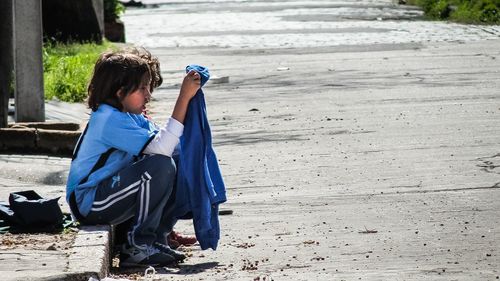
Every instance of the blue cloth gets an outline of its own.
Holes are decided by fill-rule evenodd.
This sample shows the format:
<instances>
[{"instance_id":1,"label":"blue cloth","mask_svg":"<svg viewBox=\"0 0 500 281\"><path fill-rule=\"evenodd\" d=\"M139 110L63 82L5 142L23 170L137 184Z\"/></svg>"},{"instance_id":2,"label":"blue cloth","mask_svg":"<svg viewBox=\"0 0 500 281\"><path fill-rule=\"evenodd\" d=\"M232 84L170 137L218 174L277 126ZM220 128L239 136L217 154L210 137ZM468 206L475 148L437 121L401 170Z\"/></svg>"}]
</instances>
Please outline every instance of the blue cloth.
<instances>
[{"instance_id":1,"label":"blue cloth","mask_svg":"<svg viewBox=\"0 0 500 281\"><path fill-rule=\"evenodd\" d=\"M106 104L101 104L96 111L91 114L86 134L83 137L77 157L72 161L66 187L67 200L69 203L69 197L72 192L75 192L76 201L80 212L85 217L89 212L95 196L97 185L103 180L113 175L125 167L133 163L134 157L140 154L147 144L155 135L158 132L154 124L141 115L122 112L116 108ZM104 166L91 174L85 182L79 183L89 174L101 155L111 148L116 149L109 157Z\"/></svg>"},{"instance_id":2,"label":"blue cloth","mask_svg":"<svg viewBox=\"0 0 500 281\"><path fill-rule=\"evenodd\" d=\"M190 101L186 117L184 121L184 132L180 140L180 148L178 158L178 167L176 197L176 207L174 213L178 218L182 217L191 212L193 216L193 222L196 236L203 250L210 248L216 250L220 234L218 215L218 205L226 201L226 195L225 188L215 153L212 147L212 140L210 128L207 117L204 94L201 88ZM190 65L186 67L186 73L193 69L201 75L201 87L209 80L209 73L207 68L196 65Z\"/></svg>"}]
</instances>

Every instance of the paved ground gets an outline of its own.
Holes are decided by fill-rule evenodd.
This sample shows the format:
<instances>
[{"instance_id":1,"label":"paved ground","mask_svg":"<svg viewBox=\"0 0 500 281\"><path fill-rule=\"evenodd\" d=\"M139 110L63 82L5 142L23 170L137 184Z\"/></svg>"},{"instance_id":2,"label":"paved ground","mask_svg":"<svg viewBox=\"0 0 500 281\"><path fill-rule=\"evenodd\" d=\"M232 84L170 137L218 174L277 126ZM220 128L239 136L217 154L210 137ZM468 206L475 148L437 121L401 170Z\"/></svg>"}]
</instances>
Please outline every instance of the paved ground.
<instances>
[{"instance_id":1,"label":"paved ground","mask_svg":"<svg viewBox=\"0 0 500 281\"><path fill-rule=\"evenodd\" d=\"M234 210L233 216L221 216L222 238L217 252L193 250L193 256L178 268L158 268L160 280L270 280L495 280L499 278L500 250L500 141L500 28L418 21L419 12L407 7L398 8L383 0L347 2L329 1L294 2L270 1L209 1L204 4L187 2L162 5L154 9L129 10L124 17L128 40L147 47L160 57L165 83L154 95L152 114L159 122L170 114L185 64L196 63L208 66L214 76L229 76L229 84L208 84L205 90L214 142L228 190L229 201L222 207ZM0 156L0 177L7 179L2 191L12 186L9 182L43 183L55 194L61 193L69 161L65 159L16 156ZM187 222L178 227L185 232L193 231Z\"/></svg>"},{"instance_id":2,"label":"paved ground","mask_svg":"<svg viewBox=\"0 0 500 281\"><path fill-rule=\"evenodd\" d=\"M160 5L157 9L130 11L125 17L129 40L149 48L161 58L165 79L164 87L154 94L153 114L161 120L170 112L183 67L191 62L208 66L216 76L229 76L230 84L211 84L205 89L216 148L229 191L229 202L224 206L235 210L234 215L221 217L223 235L218 252L197 252L180 270L168 269L161 279L253 280L257 277L278 280L493 280L499 277L500 251L499 204L500 192L500 117L500 51L499 28L416 21L419 13L408 7L396 8L386 1L361 1L348 3L335 1L289 2L285 1L236 3L224 1L217 3ZM406 15L414 20L386 20L393 15Z\"/></svg>"},{"instance_id":3,"label":"paved ground","mask_svg":"<svg viewBox=\"0 0 500 281\"><path fill-rule=\"evenodd\" d=\"M208 52L196 52L163 51L162 58L173 58L213 65L215 74L230 76L230 84L207 87L208 104L216 147L228 187L230 201L226 206L235 210L235 215L222 218L223 239L217 253L204 253L187 264L217 262L219 266L190 277L248 280L258 276L270 276L275 279L316 280L346 279L391 280L441 279L446 280L489 280L497 278L500 259L499 196L499 113L498 76L500 40L465 44L441 44L408 50L365 52L325 52L304 55L286 54L208 56ZM173 90L157 93L158 99L175 95ZM158 102L154 107L157 112L170 107ZM278 71L278 67L288 67L287 71ZM378 233L361 233L373 229ZM247 266L258 262L258 267Z\"/></svg>"}]
</instances>

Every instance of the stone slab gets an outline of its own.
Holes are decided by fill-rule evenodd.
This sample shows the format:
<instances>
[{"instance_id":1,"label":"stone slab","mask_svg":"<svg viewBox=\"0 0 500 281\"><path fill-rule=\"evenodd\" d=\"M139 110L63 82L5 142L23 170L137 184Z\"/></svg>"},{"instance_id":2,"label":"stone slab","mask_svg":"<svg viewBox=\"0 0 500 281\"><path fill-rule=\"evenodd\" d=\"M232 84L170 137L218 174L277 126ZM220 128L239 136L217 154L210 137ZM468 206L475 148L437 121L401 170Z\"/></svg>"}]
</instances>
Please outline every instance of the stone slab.
<instances>
[{"instance_id":1,"label":"stone slab","mask_svg":"<svg viewBox=\"0 0 500 281\"><path fill-rule=\"evenodd\" d=\"M9 128L0 128L0 150L6 153L19 152L30 154L47 154L71 156L76 143L81 134L81 131L41 129L48 127L79 128L79 125L70 123L71 124L59 124L51 125L47 124L38 126L37 124L26 125L26 123L17 123Z\"/></svg>"},{"instance_id":2,"label":"stone slab","mask_svg":"<svg viewBox=\"0 0 500 281\"><path fill-rule=\"evenodd\" d=\"M110 265L110 256L111 226L83 226L79 232L72 247L72 252L69 257L68 274L71 275L71 280L87 280L92 276L100 278L104 278L108 274Z\"/></svg>"}]
</instances>

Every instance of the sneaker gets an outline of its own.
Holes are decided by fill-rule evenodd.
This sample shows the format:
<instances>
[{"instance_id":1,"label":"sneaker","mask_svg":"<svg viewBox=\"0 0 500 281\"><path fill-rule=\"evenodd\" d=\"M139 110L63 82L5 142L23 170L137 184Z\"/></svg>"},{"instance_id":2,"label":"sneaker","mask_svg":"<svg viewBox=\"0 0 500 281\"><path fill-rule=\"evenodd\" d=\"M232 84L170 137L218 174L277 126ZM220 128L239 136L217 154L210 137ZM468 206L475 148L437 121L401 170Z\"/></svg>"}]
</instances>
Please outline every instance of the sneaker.
<instances>
[{"instance_id":1,"label":"sneaker","mask_svg":"<svg viewBox=\"0 0 500 281\"><path fill-rule=\"evenodd\" d=\"M124 244L120 253L120 266L123 267L151 266L166 265L176 261L176 258L159 250L155 247L145 245L141 248Z\"/></svg>"},{"instance_id":2,"label":"sneaker","mask_svg":"<svg viewBox=\"0 0 500 281\"><path fill-rule=\"evenodd\" d=\"M177 260L177 261L181 261L185 259L186 257L186 255L182 252L172 249L167 245L159 242L155 242L154 245L157 249L163 253L164 253L171 256Z\"/></svg>"}]
</instances>

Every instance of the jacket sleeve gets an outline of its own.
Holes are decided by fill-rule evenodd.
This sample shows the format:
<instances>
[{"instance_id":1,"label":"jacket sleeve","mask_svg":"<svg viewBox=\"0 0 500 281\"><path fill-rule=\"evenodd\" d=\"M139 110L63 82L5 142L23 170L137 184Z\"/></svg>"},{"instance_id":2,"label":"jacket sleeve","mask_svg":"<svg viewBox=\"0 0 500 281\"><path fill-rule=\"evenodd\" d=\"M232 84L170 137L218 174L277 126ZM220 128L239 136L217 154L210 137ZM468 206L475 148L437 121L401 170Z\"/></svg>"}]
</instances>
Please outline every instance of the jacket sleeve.
<instances>
[{"instance_id":1,"label":"jacket sleeve","mask_svg":"<svg viewBox=\"0 0 500 281\"><path fill-rule=\"evenodd\" d=\"M173 118L169 118L169 119L164 127L160 129L160 130L146 147L143 152L146 154L160 154L165 155L171 157L175 148L178 144L183 133L184 127L182 123Z\"/></svg>"}]
</instances>

